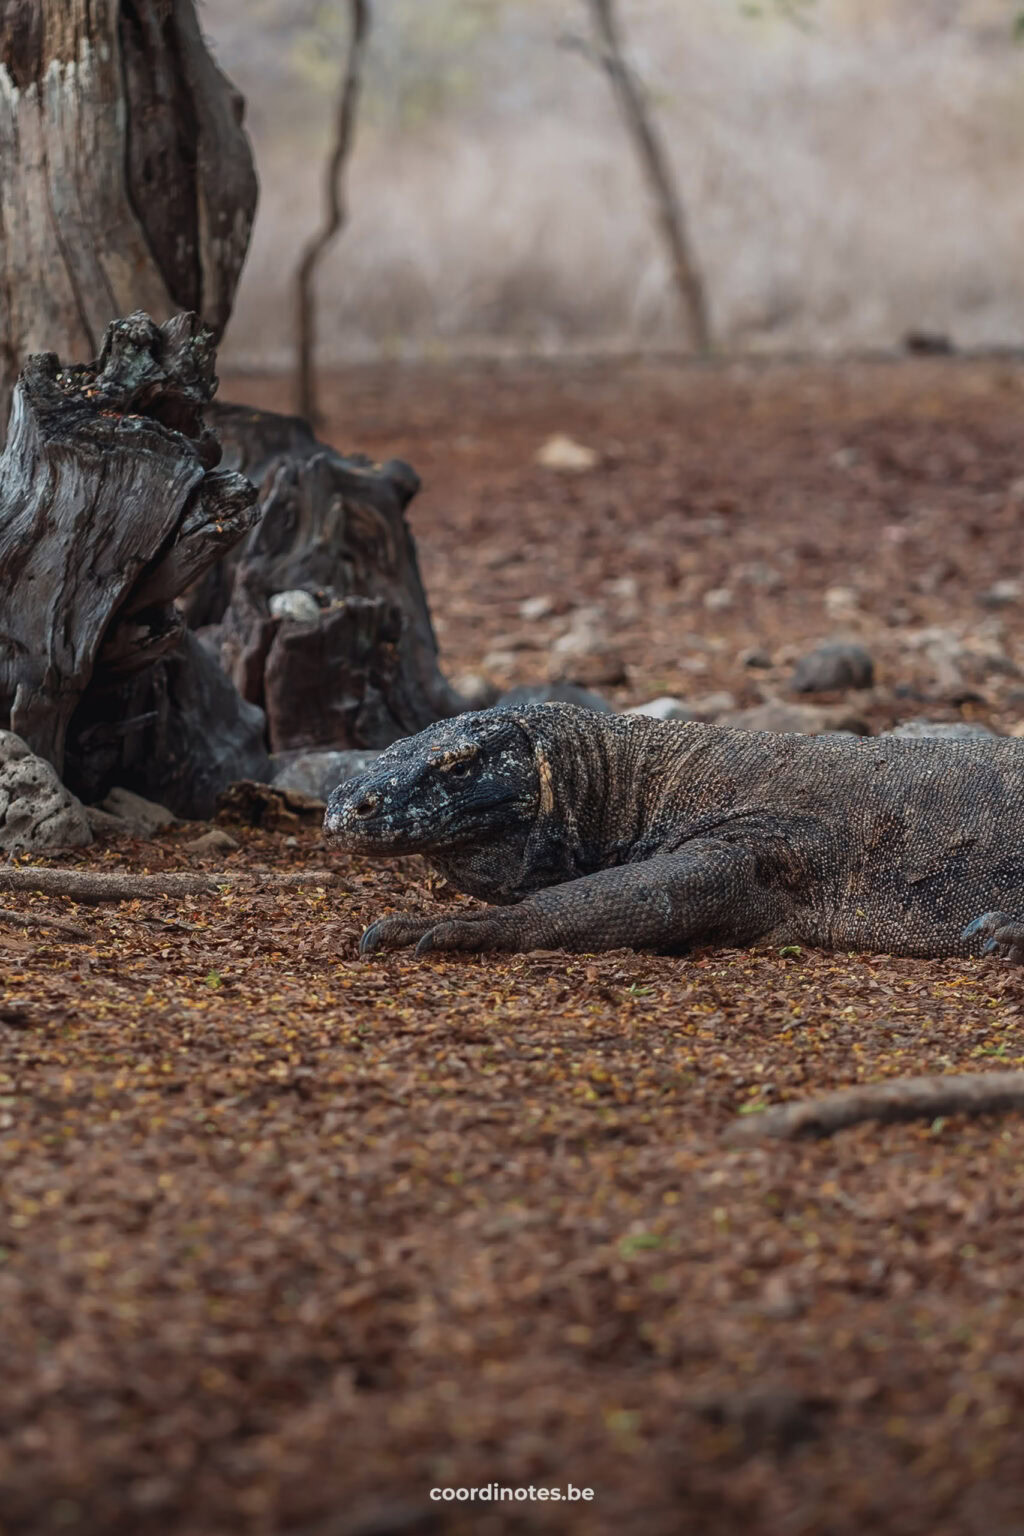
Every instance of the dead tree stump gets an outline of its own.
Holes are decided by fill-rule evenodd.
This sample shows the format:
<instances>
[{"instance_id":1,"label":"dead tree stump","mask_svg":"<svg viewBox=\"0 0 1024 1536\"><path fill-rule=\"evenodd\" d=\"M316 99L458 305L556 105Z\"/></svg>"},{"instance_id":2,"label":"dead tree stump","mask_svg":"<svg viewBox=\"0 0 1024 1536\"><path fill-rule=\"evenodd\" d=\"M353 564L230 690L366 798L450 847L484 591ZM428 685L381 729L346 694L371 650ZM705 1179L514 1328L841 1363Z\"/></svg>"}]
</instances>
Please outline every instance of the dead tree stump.
<instances>
[{"instance_id":1,"label":"dead tree stump","mask_svg":"<svg viewBox=\"0 0 1024 1536\"><path fill-rule=\"evenodd\" d=\"M15 388L8 445L0 459L0 720L57 769L71 790L90 801L117 782L160 799L182 816L212 815L216 792L232 779L264 777L268 770L261 712L240 698L210 653L189 634L174 599L251 529L259 514L254 487L243 475L218 468L221 450L201 415L215 388L213 338L194 315L182 315L160 327L138 312L109 326L97 363L63 368L53 353L30 357Z\"/></svg>"},{"instance_id":2,"label":"dead tree stump","mask_svg":"<svg viewBox=\"0 0 1024 1536\"><path fill-rule=\"evenodd\" d=\"M205 48L193 0L0 0L0 445L4 439L11 393L22 361L30 353L53 347L64 358L81 361L97 356L106 324L140 307L162 322L181 310L195 310L218 337L229 316L255 210L257 187L249 144L242 127L243 102Z\"/></svg>"},{"instance_id":3,"label":"dead tree stump","mask_svg":"<svg viewBox=\"0 0 1024 1536\"><path fill-rule=\"evenodd\" d=\"M379 465L359 455L345 457L318 441L304 420L225 405L211 415L225 448L225 460L260 481L261 520L221 567L188 596L190 619L217 653L242 696L266 711L270 749L275 753L314 748L379 748L465 706L440 673L436 641L405 511L420 484L414 470L398 459ZM274 595L300 591L314 599L317 615L306 622L272 613Z\"/></svg>"}]
</instances>

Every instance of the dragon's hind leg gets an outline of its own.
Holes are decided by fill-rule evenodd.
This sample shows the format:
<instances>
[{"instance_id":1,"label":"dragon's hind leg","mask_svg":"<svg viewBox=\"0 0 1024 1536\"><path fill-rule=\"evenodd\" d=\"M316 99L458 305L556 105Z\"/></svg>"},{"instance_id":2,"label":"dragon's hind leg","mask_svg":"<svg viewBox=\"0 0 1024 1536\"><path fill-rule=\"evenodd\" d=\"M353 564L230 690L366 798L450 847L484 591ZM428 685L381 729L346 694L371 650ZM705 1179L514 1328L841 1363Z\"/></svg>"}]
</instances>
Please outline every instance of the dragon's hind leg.
<instances>
[{"instance_id":1,"label":"dragon's hind leg","mask_svg":"<svg viewBox=\"0 0 1024 1536\"><path fill-rule=\"evenodd\" d=\"M981 947L981 954L993 954L1017 964L1024 964L1024 923L1002 911L990 911L978 917L965 928L961 936L964 941L984 936L985 941Z\"/></svg>"}]
</instances>

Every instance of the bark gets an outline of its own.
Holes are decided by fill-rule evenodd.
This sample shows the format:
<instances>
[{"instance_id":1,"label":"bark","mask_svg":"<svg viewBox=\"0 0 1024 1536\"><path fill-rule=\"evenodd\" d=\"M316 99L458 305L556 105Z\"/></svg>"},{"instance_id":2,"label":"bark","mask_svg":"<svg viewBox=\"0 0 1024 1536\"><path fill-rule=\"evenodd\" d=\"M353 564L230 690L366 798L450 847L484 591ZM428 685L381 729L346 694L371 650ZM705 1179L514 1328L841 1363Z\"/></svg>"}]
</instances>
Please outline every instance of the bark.
<instances>
[{"instance_id":1,"label":"bark","mask_svg":"<svg viewBox=\"0 0 1024 1536\"><path fill-rule=\"evenodd\" d=\"M1001 1071L972 1074L930 1076L892 1080L838 1091L813 1100L790 1103L746 1117L729 1128L728 1137L734 1142L828 1136L869 1119L883 1123L961 1114L977 1114L1024 1109L1024 1071Z\"/></svg>"},{"instance_id":2,"label":"bark","mask_svg":"<svg viewBox=\"0 0 1024 1536\"><path fill-rule=\"evenodd\" d=\"M378 465L361 456L345 457L316 440L302 419L225 406L212 414L225 448L225 461L260 480L261 519L230 561L188 597L190 619L217 653L242 696L266 711L270 749L275 753L306 748L379 748L464 707L439 670L436 641L405 511L420 484L412 468L397 459ZM297 590L312 594L320 610L315 623L273 617L269 604L273 595Z\"/></svg>"},{"instance_id":3,"label":"bark","mask_svg":"<svg viewBox=\"0 0 1024 1536\"><path fill-rule=\"evenodd\" d=\"M220 446L203 425L202 410L215 388L213 339L194 316L181 316L161 327L138 313L110 326L96 364L62 368L53 353L30 357L15 391L9 441L0 461L0 717L84 799L97 799L116 782L158 798L182 815L211 815L217 791L234 778L263 776L269 771L260 712L241 701L211 655L188 632L173 599L248 531L259 514L254 489L244 476L217 468Z\"/></svg>"},{"instance_id":4,"label":"bark","mask_svg":"<svg viewBox=\"0 0 1024 1536\"><path fill-rule=\"evenodd\" d=\"M242 99L214 64L201 37L193 0L0 0L0 443L6 426L11 393L22 361L29 353L52 348L73 362L96 357L105 328L114 319L141 307L161 322L182 309L197 311L217 337L229 315L252 224L258 190L248 141L242 128Z\"/></svg>"}]
</instances>

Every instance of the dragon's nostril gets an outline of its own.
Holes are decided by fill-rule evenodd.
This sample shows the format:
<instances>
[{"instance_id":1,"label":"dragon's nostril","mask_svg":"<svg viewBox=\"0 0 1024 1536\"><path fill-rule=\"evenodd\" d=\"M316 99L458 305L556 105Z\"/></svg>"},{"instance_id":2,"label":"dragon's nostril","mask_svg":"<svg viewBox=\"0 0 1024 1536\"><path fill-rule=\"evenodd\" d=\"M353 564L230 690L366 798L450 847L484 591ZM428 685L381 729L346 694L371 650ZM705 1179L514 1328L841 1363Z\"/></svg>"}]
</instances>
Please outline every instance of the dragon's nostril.
<instances>
[{"instance_id":1,"label":"dragon's nostril","mask_svg":"<svg viewBox=\"0 0 1024 1536\"><path fill-rule=\"evenodd\" d=\"M355 816L361 819L365 819L371 816L376 812L378 805L378 797L374 795L366 795L354 805L353 810Z\"/></svg>"}]
</instances>

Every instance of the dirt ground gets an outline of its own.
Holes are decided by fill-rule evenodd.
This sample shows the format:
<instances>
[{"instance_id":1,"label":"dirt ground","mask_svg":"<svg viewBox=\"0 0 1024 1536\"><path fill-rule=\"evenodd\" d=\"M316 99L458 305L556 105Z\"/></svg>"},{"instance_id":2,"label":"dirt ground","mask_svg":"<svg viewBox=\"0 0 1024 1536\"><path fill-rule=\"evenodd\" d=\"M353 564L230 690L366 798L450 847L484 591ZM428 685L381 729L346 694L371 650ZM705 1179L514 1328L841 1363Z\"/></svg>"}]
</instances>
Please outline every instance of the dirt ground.
<instances>
[{"instance_id":1,"label":"dirt ground","mask_svg":"<svg viewBox=\"0 0 1024 1536\"><path fill-rule=\"evenodd\" d=\"M82 944L0 924L0 1534L7 1536L410 1536L430 1532L757 1536L1019 1536L1024 1529L1024 1123L1012 1117L853 1129L824 1142L729 1147L722 1134L740 1113L838 1085L913 1072L1024 1065L1024 977L996 963L716 950L682 960L637 955L355 959L359 929L377 914L441 899L417 861L382 869L337 857L338 884L96 908L5 895L6 908L60 915L90 929ZM1008 360L677 368L639 364L354 371L329 382L327 432L339 446L410 459L425 479L411 513L447 670L517 683L565 670L554 644L584 607L604 644L602 689L618 703L728 691L740 707L784 691L791 658L834 633L861 638L876 658L877 687L842 701L873 730L908 716L983 720L1009 732L1024 722L1024 595L994 584L1020 579L1024 488L1024 367ZM294 870L332 860L315 824L237 831L238 851L192 855L193 825L67 859L93 868ZM596 467L574 475L538 467L535 452L556 431L597 450ZM274 380L228 380L224 396L281 405ZM458 1503L430 1490L493 1486L528 1495ZM594 1497L542 1501L537 1490L572 1486ZM546 616L525 621L520 604L547 597Z\"/></svg>"}]
</instances>

